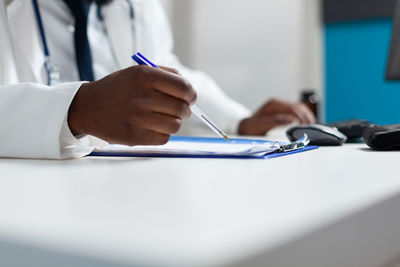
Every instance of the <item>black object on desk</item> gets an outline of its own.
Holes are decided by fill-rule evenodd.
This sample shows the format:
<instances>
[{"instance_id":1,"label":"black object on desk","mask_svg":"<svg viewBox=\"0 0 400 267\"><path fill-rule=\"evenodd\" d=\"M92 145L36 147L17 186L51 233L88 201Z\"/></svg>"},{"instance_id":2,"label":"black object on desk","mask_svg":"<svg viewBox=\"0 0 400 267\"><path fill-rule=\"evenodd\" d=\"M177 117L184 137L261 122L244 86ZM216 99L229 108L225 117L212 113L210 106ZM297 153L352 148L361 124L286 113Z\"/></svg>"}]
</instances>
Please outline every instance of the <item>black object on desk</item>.
<instances>
[{"instance_id":1,"label":"black object on desk","mask_svg":"<svg viewBox=\"0 0 400 267\"><path fill-rule=\"evenodd\" d=\"M349 139L354 139L361 138L365 129L372 125L369 121L365 120L361 120L355 119L354 120L350 120L340 121L332 123L327 124L327 126L334 127L335 127Z\"/></svg>"},{"instance_id":2,"label":"black object on desk","mask_svg":"<svg viewBox=\"0 0 400 267\"><path fill-rule=\"evenodd\" d=\"M296 140L300 138L296 138L305 134L307 134L310 140L310 145L325 146L338 146L342 144L347 141L347 137L335 128L324 125L316 124L312 124L310 125L299 125L291 128L287 131L287 135L290 140Z\"/></svg>"},{"instance_id":3,"label":"black object on desk","mask_svg":"<svg viewBox=\"0 0 400 267\"><path fill-rule=\"evenodd\" d=\"M307 106L313 113L314 115L317 119L318 121L318 107L320 99L319 98L315 91L316 90L309 89L305 89L307 90L303 90L301 96L301 102Z\"/></svg>"},{"instance_id":4,"label":"black object on desk","mask_svg":"<svg viewBox=\"0 0 400 267\"><path fill-rule=\"evenodd\" d=\"M396 150L400 150L400 124L395 125L391 125L381 126L373 125L365 129L363 135L364 139L369 146L374 149L380 151Z\"/></svg>"}]
</instances>

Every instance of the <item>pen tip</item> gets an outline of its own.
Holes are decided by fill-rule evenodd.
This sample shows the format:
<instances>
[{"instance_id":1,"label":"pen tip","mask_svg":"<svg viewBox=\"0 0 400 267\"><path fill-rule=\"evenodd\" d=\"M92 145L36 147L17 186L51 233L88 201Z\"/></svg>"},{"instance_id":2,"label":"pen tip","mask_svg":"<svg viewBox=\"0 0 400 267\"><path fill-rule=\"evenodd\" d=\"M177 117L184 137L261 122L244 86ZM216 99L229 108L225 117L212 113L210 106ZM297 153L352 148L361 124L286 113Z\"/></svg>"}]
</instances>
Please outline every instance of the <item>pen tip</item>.
<instances>
[{"instance_id":1,"label":"pen tip","mask_svg":"<svg viewBox=\"0 0 400 267\"><path fill-rule=\"evenodd\" d=\"M230 139L225 135L224 134L224 139L229 142L230 142Z\"/></svg>"}]
</instances>

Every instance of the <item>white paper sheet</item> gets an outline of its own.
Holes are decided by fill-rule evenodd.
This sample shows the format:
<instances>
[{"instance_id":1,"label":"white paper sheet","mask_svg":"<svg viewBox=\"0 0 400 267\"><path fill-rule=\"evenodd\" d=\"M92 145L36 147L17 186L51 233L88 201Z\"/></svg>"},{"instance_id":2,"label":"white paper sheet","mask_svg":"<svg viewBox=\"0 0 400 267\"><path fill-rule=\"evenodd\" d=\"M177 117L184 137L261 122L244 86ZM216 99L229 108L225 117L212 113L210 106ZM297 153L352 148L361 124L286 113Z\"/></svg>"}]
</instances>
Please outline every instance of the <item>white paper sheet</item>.
<instances>
[{"instance_id":1,"label":"white paper sheet","mask_svg":"<svg viewBox=\"0 0 400 267\"><path fill-rule=\"evenodd\" d=\"M217 143L209 142L177 141L170 141L169 143L159 146L138 146L132 147L120 145L110 145L104 148L94 150L95 153L124 154L165 155L181 155L210 156L214 155L221 156L250 156L259 157L277 151L277 148L270 143L260 144L255 143L243 144L235 142L225 142Z\"/></svg>"}]
</instances>

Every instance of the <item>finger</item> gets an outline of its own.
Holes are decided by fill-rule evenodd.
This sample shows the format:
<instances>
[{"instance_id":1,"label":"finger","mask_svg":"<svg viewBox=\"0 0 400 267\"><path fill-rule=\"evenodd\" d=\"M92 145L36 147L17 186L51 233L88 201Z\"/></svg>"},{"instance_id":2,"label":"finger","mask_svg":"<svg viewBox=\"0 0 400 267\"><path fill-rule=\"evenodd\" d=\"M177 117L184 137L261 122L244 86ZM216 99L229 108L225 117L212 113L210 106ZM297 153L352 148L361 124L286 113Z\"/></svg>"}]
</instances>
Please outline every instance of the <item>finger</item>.
<instances>
[{"instance_id":1,"label":"finger","mask_svg":"<svg viewBox=\"0 0 400 267\"><path fill-rule=\"evenodd\" d=\"M161 69L174 74L181 76L180 72L176 69L168 67L163 66L159 66L160 69L161 67Z\"/></svg>"},{"instance_id":2,"label":"finger","mask_svg":"<svg viewBox=\"0 0 400 267\"><path fill-rule=\"evenodd\" d=\"M183 78L175 74L165 71L156 70L158 71L156 79L153 79L153 83L154 89L162 93L175 97L184 101L189 105L194 104L197 98L197 95L191 84Z\"/></svg>"},{"instance_id":3,"label":"finger","mask_svg":"<svg viewBox=\"0 0 400 267\"><path fill-rule=\"evenodd\" d=\"M189 118L191 115L190 107L187 103L174 97L156 91L153 92L154 96L147 104L149 110L153 112L171 116L183 120Z\"/></svg>"},{"instance_id":4,"label":"finger","mask_svg":"<svg viewBox=\"0 0 400 267\"><path fill-rule=\"evenodd\" d=\"M166 115L157 113L150 113L142 122L142 126L147 129L158 133L169 135L174 134L178 132L181 126L182 122L180 119Z\"/></svg>"},{"instance_id":5,"label":"finger","mask_svg":"<svg viewBox=\"0 0 400 267\"><path fill-rule=\"evenodd\" d=\"M278 114L272 117L272 118L274 122L278 125L285 125L291 123L293 123L295 121L295 117L292 115L282 114Z\"/></svg>"},{"instance_id":6,"label":"finger","mask_svg":"<svg viewBox=\"0 0 400 267\"><path fill-rule=\"evenodd\" d=\"M313 123L312 115L311 112L304 104L300 103L295 105L295 108L300 115L301 116L300 123L305 124L309 124Z\"/></svg>"},{"instance_id":7,"label":"finger","mask_svg":"<svg viewBox=\"0 0 400 267\"><path fill-rule=\"evenodd\" d=\"M290 104L290 113L296 117L302 125L308 123L308 119L306 113L305 113L303 108L299 105Z\"/></svg>"},{"instance_id":8,"label":"finger","mask_svg":"<svg viewBox=\"0 0 400 267\"><path fill-rule=\"evenodd\" d=\"M287 101L276 99L272 99L260 110L261 114L268 115L274 115L283 114L292 115L296 117L301 123L305 123L307 120L306 116L300 107Z\"/></svg>"},{"instance_id":9,"label":"finger","mask_svg":"<svg viewBox=\"0 0 400 267\"><path fill-rule=\"evenodd\" d=\"M241 134L250 135L265 135L269 131L274 128L278 126L286 125L291 123L295 120L295 116L284 114L280 114L276 115L273 115L257 117L250 118L244 121L245 122L244 126L242 123L240 130Z\"/></svg>"},{"instance_id":10,"label":"finger","mask_svg":"<svg viewBox=\"0 0 400 267\"><path fill-rule=\"evenodd\" d=\"M283 114L278 114L267 118L266 118L264 123L265 125L264 131L267 132L272 129L276 127L281 126L287 125L292 123L295 121L295 117L291 115Z\"/></svg>"},{"instance_id":11,"label":"finger","mask_svg":"<svg viewBox=\"0 0 400 267\"><path fill-rule=\"evenodd\" d=\"M266 118L262 121L259 122L259 124L262 128L260 130L260 134L263 135L267 134L269 131L279 126L284 126L293 123L295 119L294 116L290 115L280 114L279 115L275 115L268 118Z\"/></svg>"},{"instance_id":12,"label":"finger","mask_svg":"<svg viewBox=\"0 0 400 267\"><path fill-rule=\"evenodd\" d=\"M170 137L170 135L148 130L142 136L141 140L139 141L140 145L161 145L165 144L169 141Z\"/></svg>"},{"instance_id":13,"label":"finger","mask_svg":"<svg viewBox=\"0 0 400 267\"><path fill-rule=\"evenodd\" d=\"M312 124L316 123L316 118L314 114L306 105L302 104L300 104L300 108L304 111L303 112L305 115L307 122L305 123Z\"/></svg>"}]
</instances>

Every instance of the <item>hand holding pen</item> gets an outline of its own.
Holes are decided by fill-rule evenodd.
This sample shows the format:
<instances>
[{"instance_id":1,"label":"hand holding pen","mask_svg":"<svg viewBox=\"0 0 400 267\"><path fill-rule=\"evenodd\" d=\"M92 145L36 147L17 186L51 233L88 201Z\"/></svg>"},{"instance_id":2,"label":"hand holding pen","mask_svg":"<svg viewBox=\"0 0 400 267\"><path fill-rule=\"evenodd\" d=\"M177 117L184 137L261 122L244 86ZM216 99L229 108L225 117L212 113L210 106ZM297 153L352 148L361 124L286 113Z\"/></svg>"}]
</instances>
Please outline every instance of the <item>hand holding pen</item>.
<instances>
[{"instance_id":1,"label":"hand holding pen","mask_svg":"<svg viewBox=\"0 0 400 267\"><path fill-rule=\"evenodd\" d=\"M194 104L190 106L191 111L206 125L219 136L227 141L229 141L229 140L228 136L224 133L222 129L215 124L215 122L208 117L197 105ZM131 57L140 65L145 65L156 68L160 68L158 66L153 63L145 57L140 53L137 53Z\"/></svg>"},{"instance_id":2,"label":"hand holding pen","mask_svg":"<svg viewBox=\"0 0 400 267\"><path fill-rule=\"evenodd\" d=\"M180 128L183 121L191 115L190 106L196 102L196 93L190 84L181 77L170 72L144 66L134 66L116 72L97 81L82 84L75 96L69 108L68 117L68 124L71 131L74 135L92 135L114 144L133 145L159 145L167 143L171 135L176 133Z\"/></svg>"}]
</instances>

